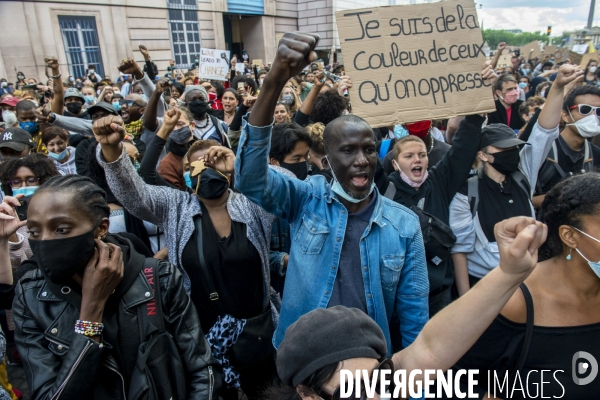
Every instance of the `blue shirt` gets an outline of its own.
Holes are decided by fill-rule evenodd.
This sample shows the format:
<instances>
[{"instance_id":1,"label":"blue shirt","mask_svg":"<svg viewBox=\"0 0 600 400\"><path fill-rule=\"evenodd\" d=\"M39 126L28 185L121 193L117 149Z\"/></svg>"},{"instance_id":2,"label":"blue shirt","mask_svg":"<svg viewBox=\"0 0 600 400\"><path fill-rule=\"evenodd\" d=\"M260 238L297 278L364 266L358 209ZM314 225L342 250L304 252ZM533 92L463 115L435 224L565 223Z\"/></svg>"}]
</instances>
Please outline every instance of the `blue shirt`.
<instances>
[{"instance_id":1,"label":"blue shirt","mask_svg":"<svg viewBox=\"0 0 600 400\"><path fill-rule=\"evenodd\" d=\"M291 247L281 312L273 340L276 349L283 339L287 328L305 314L315 309L327 307L333 291L348 222L348 213L344 205L340 202L323 176L312 176L302 182L267 167L272 125L261 127L252 127L244 116L242 129L235 166L236 188L252 201L274 215L287 220L290 224ZM368 315L380 326L387 340L389 355L392 351L389 326L394 310L398 315L404 348L411 344L428 320L428 296L429 288L423 240L419 222L415 214L403 206L381 196L377 196L370 219L360 238L360 262Z\"/></svg>"}]
</instances>

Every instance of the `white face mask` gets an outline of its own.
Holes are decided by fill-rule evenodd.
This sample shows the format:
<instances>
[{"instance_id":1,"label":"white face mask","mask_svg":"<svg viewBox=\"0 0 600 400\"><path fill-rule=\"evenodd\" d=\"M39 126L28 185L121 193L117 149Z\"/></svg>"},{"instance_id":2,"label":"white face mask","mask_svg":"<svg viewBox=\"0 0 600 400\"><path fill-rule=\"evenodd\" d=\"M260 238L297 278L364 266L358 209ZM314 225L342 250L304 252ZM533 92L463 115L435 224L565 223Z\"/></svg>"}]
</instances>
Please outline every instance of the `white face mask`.
<instances>
[{"instance_id":1,"label":"white face mask","mask_svg":"<svg viewBox=\"0 0 600 400\"><path fill-rule=\"evenodd\" d=\"M589 68L589 72L591 73L595 73L597 71L597 67L595 66L593 66Z\"/></svg>"},{"instance_id":2,"label":"white face mask","mask_svg":"<svg viewBox=\"0 0 600 400\"><path fill-rule=\"evenodd\" d=\"M569 126L575 126L580 135L585 138L591 138L597 136L600 132L600 122L597 116L593 113L573 123L566 125ZM574 119L571 114L571 118Z\"/></svg>"},{"instance_id":3,"label":"white face mask","mask_svg":"<svg viewBox=\"0 0 600 400\"><path fill-rule=\"evenodd\" d=\"M5 110L3 111L2 112L2 117L7 126L14 126L17 122L17 118L15 112L10 110Z\"/></svg>"},{"instance_id":4,"label":"white face mask","mask_svg":"<svg viewBox=\"0 0 600 400\"><path fill-rule=\"evenodd\" d=\"M574 249L577 251L582 258L588 262L588 264L597 276L600 278L600 261L598 262L593 262L587 259L581 252L578 248ZM572 228L593 240L600 243L600 240L574 227Z\"/></svg>"}]
</instances>

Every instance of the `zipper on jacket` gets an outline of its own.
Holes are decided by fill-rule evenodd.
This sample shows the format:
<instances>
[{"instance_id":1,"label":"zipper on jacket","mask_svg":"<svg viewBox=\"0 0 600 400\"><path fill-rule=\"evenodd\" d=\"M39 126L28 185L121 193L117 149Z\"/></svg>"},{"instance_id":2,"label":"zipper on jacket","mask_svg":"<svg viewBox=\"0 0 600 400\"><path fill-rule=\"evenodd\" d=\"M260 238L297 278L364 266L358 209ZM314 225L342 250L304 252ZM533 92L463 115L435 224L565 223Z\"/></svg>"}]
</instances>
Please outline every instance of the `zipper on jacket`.
<instances>
[{"instance_id":1,"label":"zipper on jacket","mask_svg":"<svg viewBox=\"0 0 600 400\"><path fill-rule=\"evenodd\" d=\"M209 376L209 400L213 398L213 392L214 378L213 371L211 366L208 366Z\"/></svg>"},{"instance_id":2,"label":"zipper on jacket","mask_svg":"<svg viewBox=\"0 0 600 400\"><path fill-rule=\"evenodd\" d=\"M121 378L122 386L123 399L126 399L125 387L124 383L124 379L121 373L107 364L108 363L103 364L110 370L116 373Z\"/></svg>"},{"instance_id":3,"label":"zipper on jacket","mask_svg":"<svg viewBox=\"0 0 600 400\"><path fill-rule=\"evenodd\" d=\"M92 343L88 341L82 352L80 354L76 360L74 364L70 370L69 373L55 394L52 398L53 399L58 399L64 389L64 388L69 381L78 366L85 355L88 351L93 345Z\"/></svg>"}]
</instances>

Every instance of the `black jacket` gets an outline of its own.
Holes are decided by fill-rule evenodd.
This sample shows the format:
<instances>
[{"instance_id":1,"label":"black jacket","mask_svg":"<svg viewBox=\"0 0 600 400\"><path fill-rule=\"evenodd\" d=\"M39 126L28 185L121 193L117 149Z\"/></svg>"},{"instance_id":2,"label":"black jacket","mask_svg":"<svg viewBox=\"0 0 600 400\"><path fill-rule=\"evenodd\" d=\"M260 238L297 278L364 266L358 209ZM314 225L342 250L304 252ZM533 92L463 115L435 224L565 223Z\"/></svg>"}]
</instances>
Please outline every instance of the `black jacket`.
<instances>
[{"instance_id":1,"label":"black jacket","mask_svg":"<svg viewBox=\"0 0 600 400\"><path fill-rule=\"evenodd\" d=\"M507 120L506 109L498 99L495 102L496 107L496 111L488 114L488 124L501 123L507 125ZM514 130L520 130L526 123L524 119L520 116L519 111L519 107L524 101L518 100L513 104L511 106L511 111L512 109L510 128Z\"/></svg>"},{"instance_id":2,"label":"black jacket","mask_svg":"<svg viewBox=\"0 0 600 400\"><path fill-rule=\"evenodd\" d=\"M15 340L25 368L29 388L34 399L126 399L140 386L141 382L131 382L131 376L136 364L138 348L141 342L136 308L154 299L153 292L142 271L146 257L134 251L129 240L109 235L105 241L119 245L123 251L126 273L105 308L103 318L104 328L101 346L91 339L74 332L74 325L79 316L78 306L81 302L80 288L75 284L69 294L62 294L61 289L67 290L46 280L39 269L28 272L16 285L13 313L15 324ZM176 267L167 262L160 262L159 271L165 327L172 336L179 349L187 377L188 399L217 400L221 382L220 365L212 358L210 348L202 333L197 312L183 288L182 276Z\"/></svg>"},{"instance_id":3,"label":"black jacket","mask_svg":"<svg viewBox=\"0 0 600 400\"><path fill-rule=\"evenodd\" d=\"M420 200L424 199L424 211L431 214L449 226L449 207L452 200L468 177L479 148L479 142L484 118L478 115L472 115L464 118L453 140L453 145L438 163L428 170L429 176L417 191L402 180L398 171L391 174L389 178L396 188L396 192L393 201L408 207L418 204ZM450 258L438 265L428 261L428 272L431 296L441 292L451 286L454 281L454 271L452 262ZM406 204L404 197L410 199L413 204Z\"/></svg>"}]
</instances>

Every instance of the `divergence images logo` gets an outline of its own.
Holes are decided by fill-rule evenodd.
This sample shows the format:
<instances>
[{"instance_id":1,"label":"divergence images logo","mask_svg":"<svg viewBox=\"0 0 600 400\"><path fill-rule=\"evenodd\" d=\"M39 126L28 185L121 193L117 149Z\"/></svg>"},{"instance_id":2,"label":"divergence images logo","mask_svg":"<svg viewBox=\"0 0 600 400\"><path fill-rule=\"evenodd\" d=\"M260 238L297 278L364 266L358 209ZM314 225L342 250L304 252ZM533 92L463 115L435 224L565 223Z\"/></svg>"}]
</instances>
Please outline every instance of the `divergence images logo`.
<instances>
[{"instance_id":1,"label":"divergence images logo","mask_svg":"<svg viewBox=\"0 0 600 400\"><path fill-rule=\"evenodd\" d=\"M587 352L583 351L578 351L580 352L575 353L572 359L572 377L575 384L580 385L586 385L592 382L596 377L598 373L598 363L594 356ZM586 375L584 374L588 374L586 378L581 378L578 376Z\"/></svg>"}]
</instances>

